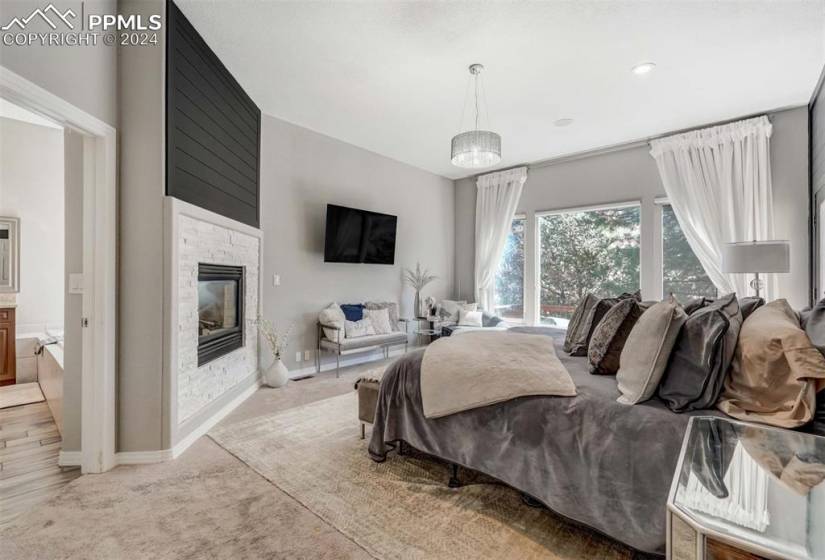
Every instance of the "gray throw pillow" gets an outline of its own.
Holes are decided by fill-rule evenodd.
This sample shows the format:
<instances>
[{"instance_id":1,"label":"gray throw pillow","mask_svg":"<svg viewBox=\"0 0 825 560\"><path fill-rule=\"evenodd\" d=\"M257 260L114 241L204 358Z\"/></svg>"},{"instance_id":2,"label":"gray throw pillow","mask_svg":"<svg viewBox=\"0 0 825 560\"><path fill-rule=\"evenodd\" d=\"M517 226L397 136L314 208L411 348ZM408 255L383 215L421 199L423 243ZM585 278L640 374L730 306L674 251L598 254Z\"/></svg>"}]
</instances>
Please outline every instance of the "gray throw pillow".
<instances>
[{"instance_id":1,"label":"gray throw pillow","mask_svg":"<svg viewBox=\"0 0 825 560\"><path fill-rule=\"evenodd\" d=\"M580 331L584 328L583 323L585 318L589 313L591 309L599 300L595 295L587 293L577 306L569 322L568 327L563 345L563 350L568 353L571 353L574 345L574 341L581 338Z\"/></svg>"},{"instance_id":2,"label":"gray throw pillow","mask_svg":"<svg viewBox=\"0 0 825 560\"><path fill-rule=\"evenodd\" d=\"M732 361L743 320L736 294L731 293L696 311L687 318L672 353L658 392L660 397L674 413L713 408L723 389L725 380Z\"/></svg>"},{"instance_id":3,"label":"gray throw pillow","mask_svg":"<svg viewBox=\"0 0 825 560\"><path fill-rule=\"evenodd\" d=\"M740 298L739 301L740 309L743 317L743 321L749 317L754 311L765 304L765 300L761 297L749 296L748 297Z\"/></svg>"},{"instance_id":4,"label":"gray throw pillow","mask_svg":"<svg viewBox=\"0 0 825 560\"><path fill-rule=\"evenodd\" d=\"M644 311L643 305L635 299L631 298L622 300L609 309L595 329L588 348L588 356L591 374L615 374L619 369L621 353L627 339L634 326Z\"/></svg>"},{"instance_id":5,"label":"gray throw pillow","mask_svg":"<svg viewBox=\"0 0 825 560\"><path fill-rule=\"evenodd\" d=\"M683 307L686 314L690 315L699 310L711 304L714 300L710 298L702 297L696 297L698 298L693 298L686 303Z\"/></svg>"},{"instance_id":6,"label":"gray throw pillow","mask_svg":"<svg viewBox=\"0 0 825 560\"><path fill-rule=\"evenodd\" d=\"M494 327L503 322L503 321L499 316L488 314L490 313L482 312L482 327Z\"/></svg>"},{"instance_id":7,"label":"gray throw pillow","mask_svg":"<svg viewBox=\"0 0 825 560\"><path fill-rule=\"evenodd\" d=\"M656 304L644 312L633 328L622 351L620 359L620 367L617 373L618 388L621 394L617 401L623 404L636 404L650 399L655 393L666 367L671 352L680 331L687 318L684 311L675 300L671 299Z\"/></svg>"}]
</instances>

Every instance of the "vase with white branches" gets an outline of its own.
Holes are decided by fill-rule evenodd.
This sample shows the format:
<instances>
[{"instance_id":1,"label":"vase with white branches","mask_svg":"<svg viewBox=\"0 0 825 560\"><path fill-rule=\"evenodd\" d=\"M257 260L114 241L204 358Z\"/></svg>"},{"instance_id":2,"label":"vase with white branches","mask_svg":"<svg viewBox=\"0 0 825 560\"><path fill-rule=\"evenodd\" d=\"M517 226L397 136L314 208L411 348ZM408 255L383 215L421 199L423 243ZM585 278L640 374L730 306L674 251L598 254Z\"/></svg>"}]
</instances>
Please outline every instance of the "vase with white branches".
<instances>
[{"instance_id":1,"label":"vase with white branches","mask_svg":"<svg viewBox=\"0 0 825 560\"><path fill-rule=\"evenodd\" d=\"M292 330L292 325L285 331L281 331L276 328L271 321L259 316L257 322L258 327L261 334L268 345L273 357L273 361L271 365L266 368L263 373L263 380L266 385L272 387L280 387L286 384L288 380L288 371L281 359L281 354L287 348Z\"/></svg>"},{"instance_id":2,"label":"vase with white branches","mask_svg":"<svg viewBox=\"0 0 825 560\"><path fill-rule=\"evenodd\" d=\"M427 285L437 279L437 276L430 273L429 269L422 269L421 264L417 262L415 270L405 268L403 271L404 282L415 290L414 312L418 318L424 315L421 306L421 290Z\"/></svg>"}]
</instances>

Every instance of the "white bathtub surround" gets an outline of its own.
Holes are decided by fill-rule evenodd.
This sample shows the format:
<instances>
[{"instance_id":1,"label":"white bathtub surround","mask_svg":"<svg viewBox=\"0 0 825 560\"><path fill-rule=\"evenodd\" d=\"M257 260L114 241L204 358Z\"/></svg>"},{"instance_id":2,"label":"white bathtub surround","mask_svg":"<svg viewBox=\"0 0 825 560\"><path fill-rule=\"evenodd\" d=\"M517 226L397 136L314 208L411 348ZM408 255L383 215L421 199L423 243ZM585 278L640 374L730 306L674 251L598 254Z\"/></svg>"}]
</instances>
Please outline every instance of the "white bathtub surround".
<instances>
[{"instance_id":1,"label":"white bathtub surround","mask_svg":"<svg viewBox=\"0 0 825 560\"><path fill-rule=\"evenodd\" d=\"M64 381L63 349L62 344L51 344L44 347L42 352L37 357L37 366L38 380L59 432L63 434Z\"/></svg>"},{"instance_id":2,"label":"white bathtub surround","mask_svg":"<svg viewBox=\"0 0 825 560\"><path fill-rule=\"evenodd\" d=\"M35 354L35 350L39 337L37 336L24 335L17 337L15 342L16 354L16 383L28 383L38 381L38 374L37 359Z\"/></svg>"},{"instance_id":3,"label":"white bathtub surround","mask_svg":"<svg viewBox=\"0 0 825 560\"><path fill-rule=\"evenodd\" d=\"M190 436L198 434L241 402L259 382L258 329L256 321L259 314L261 232L257 229L172 198L166 198L167 226L168 302L167 309L168 333L166 361L170 415L167 425L169 444L175 456L193 440ZM198 263L244 267L244 346L198 367Z\"/></svg>"}]
</instances>

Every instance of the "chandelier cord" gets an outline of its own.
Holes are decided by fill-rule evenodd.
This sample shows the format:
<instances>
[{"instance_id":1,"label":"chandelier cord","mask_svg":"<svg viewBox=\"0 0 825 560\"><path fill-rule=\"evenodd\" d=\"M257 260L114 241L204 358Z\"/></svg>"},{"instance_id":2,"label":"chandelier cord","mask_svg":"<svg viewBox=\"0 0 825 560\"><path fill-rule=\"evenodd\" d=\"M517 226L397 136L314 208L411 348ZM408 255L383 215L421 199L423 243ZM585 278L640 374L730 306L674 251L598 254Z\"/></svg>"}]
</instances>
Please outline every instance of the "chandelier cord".
<instances>
[{"instance_id":1,"label":"chandelier cord","mask_svg":"<svg viewBox=\"0 0 825 560\"><path fill-rule=\"evenodd\" d=\"M478 77L479 79L478 73L474 74L475 96L475 131L478 131L479 112L478 97Z\"/></svg>"}]
</instances>

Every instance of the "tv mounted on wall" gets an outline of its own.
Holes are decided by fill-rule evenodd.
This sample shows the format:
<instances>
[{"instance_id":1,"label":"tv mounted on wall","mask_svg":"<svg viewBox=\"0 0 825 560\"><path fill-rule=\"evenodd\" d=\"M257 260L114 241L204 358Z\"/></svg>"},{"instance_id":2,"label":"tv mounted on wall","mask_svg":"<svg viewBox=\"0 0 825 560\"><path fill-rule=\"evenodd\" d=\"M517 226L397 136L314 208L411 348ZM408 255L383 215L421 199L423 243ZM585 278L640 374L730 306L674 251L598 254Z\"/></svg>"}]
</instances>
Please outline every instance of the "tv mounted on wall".
<instances>
[{"instance_id":1,"label":"tv mounted on wall","mask_svg":"<svg viewBox=\"0 0 825 560\"><path fill-rule=\"evenodd\" d=\"M325 262L384 264L394 264L397 216L327 204L327 208L324 258Z\"/></svg>"}]
</instances>

